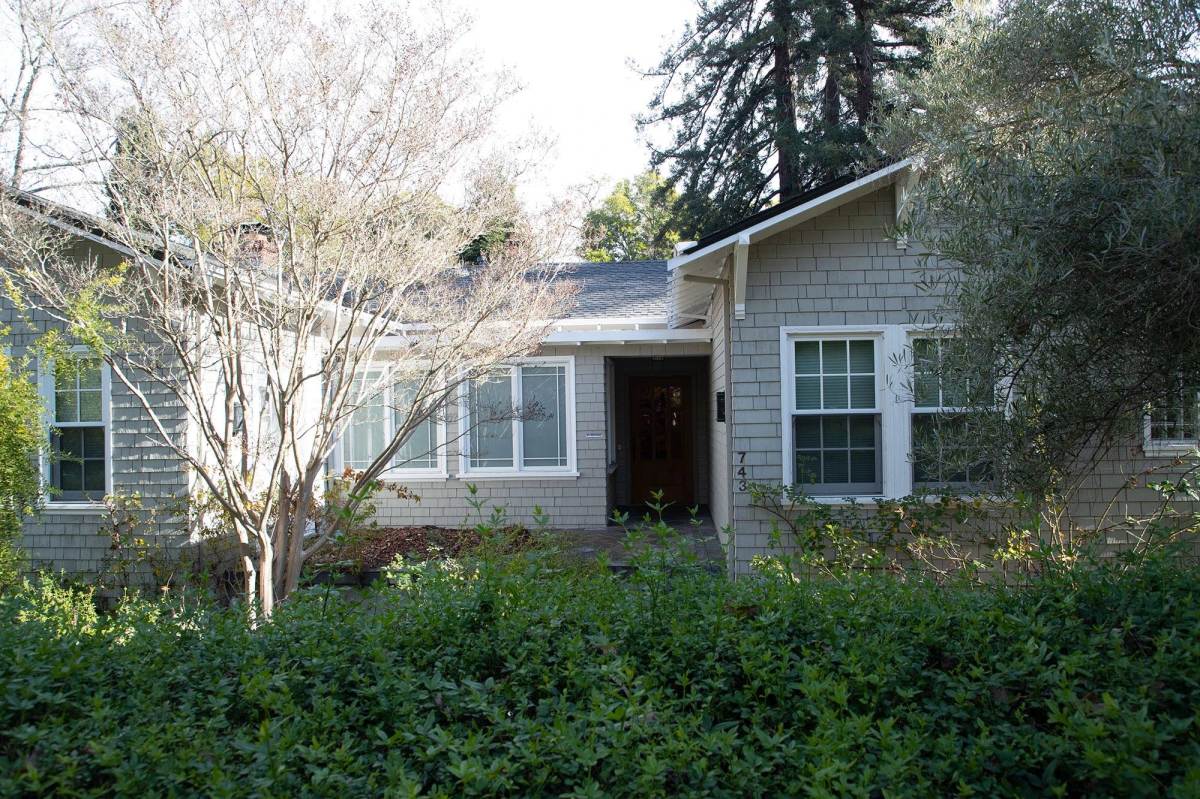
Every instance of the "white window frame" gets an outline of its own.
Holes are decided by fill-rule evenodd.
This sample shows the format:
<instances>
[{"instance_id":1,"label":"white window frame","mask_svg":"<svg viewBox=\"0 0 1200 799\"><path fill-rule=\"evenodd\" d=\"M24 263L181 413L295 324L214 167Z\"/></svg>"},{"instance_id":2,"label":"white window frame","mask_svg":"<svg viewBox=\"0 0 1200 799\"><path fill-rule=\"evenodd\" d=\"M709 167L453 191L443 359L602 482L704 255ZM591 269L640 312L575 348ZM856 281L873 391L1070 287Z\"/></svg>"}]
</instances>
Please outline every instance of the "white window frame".
<instances>
[{"instance_id":1,"label":"white window frame","mask_svg":"<svg viewBox=\"0 0 1200 799\"><path fill-rule=\"evenodd\" d=\"M113 469L111 374L109 365L86 345L75 345L70 348L70 352L84 356L97 358L100 362L101 390L101 422L103 426L105 454L104 462L105 498L114 492ZM56 498L51 492L52 466L47 445L47 451L39 456L39 465L44 487L42 502L46 509L53 512L74 511L92 512L105 509L104 500L64 500ZM38 360L37 377L38 391L43 403L43 431L48 445L51 429L59 426L56 421L56 384L55 363L54 359ZM67 427L82 426L68 424Z\"/></svg>"},{"instance_id":2,"label":"white window frame","mask_svg":"<svg viewBox=\"0 0 1200 799\"><path fill-rule=\"evenodd\" d=\"M925 406L916 404L916 360L914 346L915 341L920 339L943 340L958 336L953 326L936 326L908 329L907 334L907 376L913 389L908 397L909 407L909 457L910 482L909 493L915 490L917 484L913 473L915 464L912 442L912 417L917 414L950 413L966 413L976 410L968 406ZM947 482L938 484L933 483L922 486L922 490L943 491L971 491L974 484L977 488L980 484ZM939 401L944 393L944 387L939 380Z\"/></svg>"},{"instance_id":3,"label":"white window frame","mask_svg":"<svg viewBox=\"0 0 1200 799\"><path fill-rule=\"evenodd\" d=\"M509 479L518 478L577 477L575 357L571 356L541 356L525 358L499 367L496 371L507 371L510 377L512 405L515 410L521 408L521 389L520 368L526 366L565 366L565 396L564 400L567 466L522 466L523 448L522 421L514 415L512 421L513 467L470 467L470 455L472 428L469 409L469 380L461 381L459 398L460 441L459 452L459 475L465 479Z\"/></svg>"},{"instance_id":4,"label":"white window frame","mask_svg":"<svg viewBox=\"0 0 1200 799\"><path fill-rule=\"evenodd\" d=\"M798 340L874 340L876 402L873 410L853 409L855 413L876 414L880 417L879 454L880 493L842 496L823 495L811 497L816 501L829 504L903 496L911 492L911 470L908 462L910 417L902 398L893 395L889 364L894 363L893 355L901 351L906 341L905 332L910 326L886 325L863 326L780 326L782 468L784 485L793 485L795 479L792 420L793 415L831 415L838 411L795 411L794 342Z\"/></svg>"},{"instance_id":5,"label":"white window frame","mask_svg":"<svg viewBox=\"0 0 1200 799\"><path fill-rule=\"evenodd\" d=\"M447 437L445 414L435 409L434 415L436 448L435 453L435 465L431 467L400 467L390 466L378 475L380 479L402 479L409 482L419 480L441 481L448 478ZM395 406L394 399L395 383L384 386L384 441L390 441L395 432ZM345 467L344 448L345 438L352 421L348 419L344 428L338 437L330 460L334 473L340 475ZM371 365L361 370L368 373L376 369L383 369L387 367Z\"/></svg>"},{"instance_id":6,"label":"white window frame","mask_svg":"<svg viewBox=\"0 0 1200 799\"><path fill-rule=\"evenodd\" d=\"M1152 411L1147 411L1143 416L1143 427L1142 432L1143 442L1143 452L1148 457L1162 457L1171 458L1195 454L1200 448L1200 438L1170 439L1152 439Z\"/></svg>"}]
</instances>

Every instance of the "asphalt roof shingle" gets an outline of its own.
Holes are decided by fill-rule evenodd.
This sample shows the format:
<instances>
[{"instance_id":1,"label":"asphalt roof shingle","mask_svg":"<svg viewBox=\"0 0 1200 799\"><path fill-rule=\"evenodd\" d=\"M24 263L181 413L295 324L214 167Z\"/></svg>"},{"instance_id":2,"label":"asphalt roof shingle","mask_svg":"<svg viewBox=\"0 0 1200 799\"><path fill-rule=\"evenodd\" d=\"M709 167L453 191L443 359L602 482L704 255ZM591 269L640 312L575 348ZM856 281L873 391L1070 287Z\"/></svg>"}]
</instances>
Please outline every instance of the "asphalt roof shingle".
<instances>
[{"instance_id":1,"label":"asphalt roof shingle","mask_svg":"<svg viewBox=\"0 0 1200 799\"><path fill-rule=\"evenodd\" d=\"M578 289L572 309L566 318L579 319L613 317L667 316L669 308L668 273L666 260L588 263L562 264L561 279L575 284Z\"/></svg>"}]
</instances>

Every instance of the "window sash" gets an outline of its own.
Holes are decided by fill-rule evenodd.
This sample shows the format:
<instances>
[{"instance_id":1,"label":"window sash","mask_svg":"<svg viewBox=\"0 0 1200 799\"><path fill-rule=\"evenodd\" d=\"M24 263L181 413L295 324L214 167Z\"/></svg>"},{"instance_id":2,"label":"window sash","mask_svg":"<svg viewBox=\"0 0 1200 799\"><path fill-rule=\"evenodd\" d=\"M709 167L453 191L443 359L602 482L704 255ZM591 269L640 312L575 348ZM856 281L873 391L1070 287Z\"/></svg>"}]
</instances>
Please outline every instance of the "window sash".
<instances>
[{"instance_id":1,"label":"window sash","mask_svg":"<svg viewBox=\"0 0 1200 799\"><path fill-rule=\"evenodd\" d=\"M815 415L795 414L792 419L793 483L808 488L816 495L842 495L880 492L882 485L882 428L880 414L833 414Z\"/></svg>"},{"instance_id":2,"label":"window sash","mask_svg":"<svg viewBox=\"0 0 1200 799\"><path fill-rule=\"evenodd\" d=\"M792 339L791 376L793 388L792 413L818 415L829 412L878 413L877 339L873 337L850 336L832 334Z\"/></svg>"},{"instance_id":3,"label":"window sash","mask_svg":"<svg viewBox=\"0 0 1200 799\"><path fill-rule=\"evenodd\" d=\"M48 424L49 454L44 463L44 475L51 492L47 498L49 502L99 502L110 491L111 455L109 432L111 395L107 368L103 361L83 348L75 348L79 354L68 361L51 361L42 384Z\"/></svg>"},{"instance_id":4,"label":"window sash","mask_svg":"<svg viewBox=\"0 0 1200 799\"><path fill-rule=\"evenodd\" d=\"M360 404L352 413L343 432L341 446L342 463L344 467L359 470L367 468L384 448L406 418L414 389L401 382L386 387ZM438 422L432 414L412 429L407 439L401 446L384 473L437 471L440 463ZM363 383L372 384L379 381L382 373L378 371L370 371L355 377L355 395L361 394Z\"/></svg>"},{"instance_id":5,"label":"window sash","mask_svg":"<svg viewBox=\"0 0 1200 799\"><path fill-rule=\"evenodd\" d=\"M915 488L971 487L984 486L993 480L992 463L985 461L950 465L949 461L955 457L955 451L966 453L966 444L956 444L956 440L965 441L969 436L971 415L949 415L944 410L916 412L912 413L912 437L910 449L913 472L913 484ZM929 461L924 457L931 448L936 450L935 460ZM918 436L925 436L933 440L919 447ZM950 472L951 467L957 470Z\"/></svg>"},{"instance_id":6,"label":"window sash","mask_svg":"<svg viewBox=\"0 0 1200 799\"><path fill-rule=\"evenodd\" d=\"M486 379L493 386L488 394L482 396L479 388L490 384L479 380L467 381L464 414L467 443L463 465L467 473L559 473L572 467L572 449L571 428L573 395L572 374L568 363L533 361L503 369Z\"/></svg>"},{"instance_id":7,"label":"window sash","mask_svg":"<svg viewBox=\"0 0 1200 799\"><path fill-rule=\"evenodd\" d=\"M910 339L909 345L912 358L913 396L913 413L935 410L950 411L965 410L969 409L970 382L964 377L959 385L953 378L942 373L941 368L945 336L921 336Z\"/></svg>"},{"instance_id":8,"label":"window sash","mask_svg":"<svg viewBox=\"0 0 1200 799\"><path fill-rule=\"evenodd\" d=\"M1200 440L1200 389L1185 385L1180 385L1170 400L1158 403L1152 408L1148 418L1148 439L1155 444L1193 444Z\"/></svg>"},{"instance_id":9,"label":"window sash","mask_svg":"<svg viewBox=\"0 0 1200 799\"><path fill-rule=\"evenodd\" d=\"M512 469L516 461L515 454L514 385L515 381L513 369L470 381L468 388L468 436L469 452L468 463L472 469Z\"/></svg>"}]
</instances>

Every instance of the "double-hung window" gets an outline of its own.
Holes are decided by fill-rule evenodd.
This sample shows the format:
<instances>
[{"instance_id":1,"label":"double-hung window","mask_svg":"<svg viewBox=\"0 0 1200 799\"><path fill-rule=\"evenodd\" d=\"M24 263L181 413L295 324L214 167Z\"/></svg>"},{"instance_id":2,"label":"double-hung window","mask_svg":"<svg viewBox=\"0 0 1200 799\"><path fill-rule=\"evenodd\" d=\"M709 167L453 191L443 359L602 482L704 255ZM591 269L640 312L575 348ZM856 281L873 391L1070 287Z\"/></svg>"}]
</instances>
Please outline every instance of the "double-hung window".
<instances>
[{"instance_id":1,"label":"double-hung window","mask_svg":"<svg viewBox=\"0 0 1200 799\"><path fill-rule=\"evenodd\" d=\"M50 501L71 502L95 502L103 499L108 490L109 470L108 466L109 380L106 367L100 359L92 355L57 360L53 367L53 385L48 397L48 410L52 422L50 438L49 481L52 490Z\"/></svg>"},{"instance_id":2,"label":"double-hung window","mask_svg":"<svg viewBox=\"0 0 1200 799\"><path fill-rule=\"evenodd\" d=\"M1194 451L1200 444L1200 388L1193 382L1179 379L1168 395L1152 406L1145 423L1145 451L1151 455L1168 455Z\"/></svg>"},{"instance_id":3,"label":"double-hung window","mask_svg":"<svg viewBox=\"0 0 1200 799\"><path fill-rule=\"evenodd\" d=\"M841 496L878 494L881 490L882 478L881 454L882 450L876 337L830 337L799 337L792 340L792 406L790 410L792 475L795 483L814 495Z\"/></svg>"},{"instance_id":4,"label":"double-hung window","mask_svg":"<svg viewBox=\"0 0 1200 799\"><path fill-rule=\"evenodd\" d=\"M398 430L408 423L417 390L416 383L402 381L367 395L368 391L380 383L382 371L369 370L355 376L351 396L359 398L342 436L342 466L357 470L366 469L384 449ZM416 422L386 471L419 474L433 474L441 471L439 448L439 424L433 413Z\"/></svg>"},{"instance_id":5,"label":"double-hung window","mask_svg":"<svg viewBox=\"0 0 1200 799\"><path fill-rule=\"evenodd\" d=\"M919 337L911 341L913 372L912 388L913 398L912 421L912 479L915 488L934 488L952 486L975 486L990 482L992 475L991 463L977 457L972 451L973 424L984 411L971 407L969 384L965 376L955 375L946 366L947 338Z\"/></svg>"},{"instance_id":6,"label":"double-hung window","mask_svg":"<svg viewBox=\"0 0 1200 799\"><path fill-rule=\"evenodd\" d=\"M465 391L464 429L466 433L465 462L466 472L479 474L521 472L569 472L574 468L573 373L571 360L565 359L537 359L531 362L499 369L469 382Z\"/></svg>"}]
</instances>

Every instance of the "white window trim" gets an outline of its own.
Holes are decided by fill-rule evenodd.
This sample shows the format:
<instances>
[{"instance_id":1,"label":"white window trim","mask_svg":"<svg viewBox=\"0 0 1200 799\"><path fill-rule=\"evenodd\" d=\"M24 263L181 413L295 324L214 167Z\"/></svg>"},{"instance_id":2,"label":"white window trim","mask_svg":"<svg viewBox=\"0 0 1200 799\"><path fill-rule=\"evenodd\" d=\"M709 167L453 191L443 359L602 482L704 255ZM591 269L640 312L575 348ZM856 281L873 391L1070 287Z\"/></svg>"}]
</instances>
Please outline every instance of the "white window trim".
<instances>
[{"instance_id":1,"label":"white window trim","mask_svg":"<svg viewBox=\"0 0 1200 799\"><path fill-rule=\"evenodd\" d=\"M909 408L908 418L909 426L909 494L916 490L916 483L912 473L914 465L912 447L912 418L914 414L947 413L965 413L975 410L968 406L924 406L915 404L915 356L906 365L907 376L911 379L914 390L908 398ZM931 326L907 329L906 346L911 355L913 342L918 339L943 339L957 336L956 330L950 325ZM947 483L942 485L927 485L922 487L922 491L970 491L969 485L958 483ZM1000 501L1000 496L991 493L984 495L992 501ZM1006 414L1011 404L1012 399L1010 395L1004 404ZM962 493L963 498L976 496L976 494ZM939 384L939 399L943 392L943 387ZM1000 382L994 387L998 390L1003 387ZM937 498L929 497L931 501Z\"/></svg>"},{"instance_id":2,"label":"white window trim","mask_svg":"<svg viewBox=\"0 0 1200 799\"><path fill-rule=\"evenodd\" d=\"M447 439L447 432L444 414L434 411L436 447L435 452L435 467L389 467L380 473L379 479L402 479L408 482L419 480L442 481L448 478ZM393 399L394 385L385 387L384 412L385 440L390 442L394 431L394 403ZM348 419L346 425L337 438L330 461L334 474L340 475L345 467L343 447L345 433L349 428L350 422ZM372 365L367 367L365 372L377 367Z\"/></svg>"},{"instance_id":3,"label":"white window trim","mask_svg":"<svg viewBox=\"0 0 1200 799\"><path fill-rule=\"evenodd\" d=\"M49 512L84 513L102 512L107 508L103 500L57 500L50 492L52 473L48 451L39 455L39 467L44 487L41 499L42 506ZM111 403L111 374L109 364L100 358L101 384L101 422L104 428L105 461L104 466L105 486L104 493L107 498L114 491ZM55 362L51 359L37 359L37 379L38 391L43 403L43 430L48 444L50 431L56 425ZM70 348L70 352L86 355L95 355L89 346L75 345Z\"/></svg>"},{"instance_id":4,"label":"white window trim","mask_svg":"<svg viewBox=\"0 0 1200 799\"><path fill-rule=\"evenodd\" d=\"M459 415L460 427L458 477L465 480L489 479L570 478L578 477L576 442L576 409L575 356L541 356L521 359L499 368L510 370L513 408L520 407L520 387L519 368L523 366L564 366L566 395L564 400L567 459L567 466L522 466L523 439L517 419L513 418L513 467L471 467L469 461L472 426L469 411L469 381L461 381L459 395Z\"/></svg>"},{"instance_id":5,"label":"white window trim","mask_svg":"<svg viewBox=\"0 0 1200 799\"><path fill-rule=\"evenodd\" d=\"M912 415L916 409L913 396L900 389L912 375L911 343L914 338L953 335L953 327L949 325L894 324L890 325L808 326L780 326L782 476L785 485L792 485L794 480L793 434L790 419L795 400L794 373L791 342L800 339L870 339L876 341L876 407L880 416L880 434L881 491L877 494L862 494L846 496L812 496L813 501L823 504L845 504L850 501L865 505L887 499L895 500L912 495L914 488L912 469Z\"/></svg>"},{"instance_id":6,"label":"white window trim","mask_svg":"<svg viewBox=\"0 0 1200 799\"><path fill-rule=\"evenodd\" d=\"M1152 439L1151 434L1152 417L1150 413L1145 413L1143 417L1143 428L1142 432L1143 442L1143 452L1146 457L1171 458L1196 454L1200 449L1200 439Z\"/></svg>"}]
</instances>

